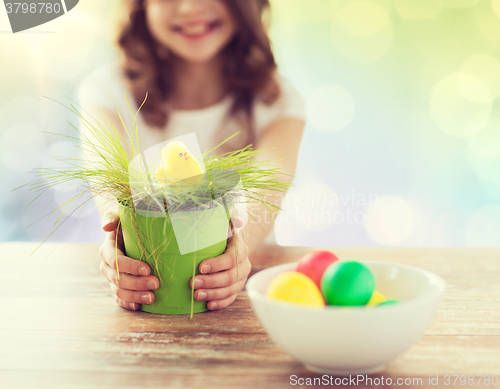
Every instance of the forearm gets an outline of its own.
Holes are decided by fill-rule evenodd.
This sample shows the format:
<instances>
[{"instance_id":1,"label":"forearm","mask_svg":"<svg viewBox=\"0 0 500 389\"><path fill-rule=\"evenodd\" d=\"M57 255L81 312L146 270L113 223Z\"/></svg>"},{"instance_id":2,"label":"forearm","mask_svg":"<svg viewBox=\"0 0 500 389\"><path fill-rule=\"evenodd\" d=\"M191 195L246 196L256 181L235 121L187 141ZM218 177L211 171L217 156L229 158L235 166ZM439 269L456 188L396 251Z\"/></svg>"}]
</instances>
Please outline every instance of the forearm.
<instances>
[{"instance_id":1,"label":"forearm","mask_svg":"<svg viewBox=\"0 0 500 389\"><path fill-rule=\"evenodd\" d=\"M273 227L273 221L277 214L274 210L269 211L264 204L248 204L248 220L246 225L241 232L250 253L254 252L263 242L272 229ZM271 205L275 205L273 200L271 200L267 196L266 201Z\"/></svg>"},{"instance_id":2,"label":"forearm","mask_svg":"<svg viewBox=\"0 0 500 389\"><path fill-rule=\"evenodd\" d=\"M297 164L298 154L304 126L305 122L295 119L283 119L271 125L264 133L257 145L256 150L263 149L264 151L257 155L255 159L264 163L271 168L278 168L275 178L282 183L286 184L290 184L293 178ZM249 216L247 225L242 230L244 239L250 253L251 253L261 245L267 235L271 230L278 215L276 208L281 207L286 190L279 192L271 191L267 190L262 193L264 201L268 203L268 207L264 204L253 203L249 204Z\"/></svg>"},{"instance_id":3,"label":"forearm","mask_svg":"<svg viewBox=\"0 0 500 389\"><path fill-rule=\"evenodd\" d=\"M248 204L248 222L241 232L250 254L260 247L264 241L266 237L271 231L277 218L279 213L279 209L282 205L286 190L281 191L283 192L265 191L264 190L262 199L267 204L261 203L252 203ZM292 177L283 178L283 176L279 175L279 181L285 183L289 183Z\"/></svg>"}]
</instances>

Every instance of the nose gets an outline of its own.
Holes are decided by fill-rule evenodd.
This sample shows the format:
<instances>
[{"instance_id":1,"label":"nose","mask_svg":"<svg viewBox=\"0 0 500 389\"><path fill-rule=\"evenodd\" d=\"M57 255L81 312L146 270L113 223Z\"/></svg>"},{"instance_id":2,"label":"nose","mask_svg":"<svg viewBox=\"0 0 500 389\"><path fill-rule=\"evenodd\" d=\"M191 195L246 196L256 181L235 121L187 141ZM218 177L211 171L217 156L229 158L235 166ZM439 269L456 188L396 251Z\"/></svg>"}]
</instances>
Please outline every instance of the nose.
<instances>
[{"instance_id":1,"label":"nose","mask_svg":"<svg viewBox=\"0 0 500 389\"><path fill-rule=\"evenodd\" d=\"M179 0L178 6L177 10L179 14L189 15L201 11L206 1L207 0Z\"/></svg>"}]
</instances>

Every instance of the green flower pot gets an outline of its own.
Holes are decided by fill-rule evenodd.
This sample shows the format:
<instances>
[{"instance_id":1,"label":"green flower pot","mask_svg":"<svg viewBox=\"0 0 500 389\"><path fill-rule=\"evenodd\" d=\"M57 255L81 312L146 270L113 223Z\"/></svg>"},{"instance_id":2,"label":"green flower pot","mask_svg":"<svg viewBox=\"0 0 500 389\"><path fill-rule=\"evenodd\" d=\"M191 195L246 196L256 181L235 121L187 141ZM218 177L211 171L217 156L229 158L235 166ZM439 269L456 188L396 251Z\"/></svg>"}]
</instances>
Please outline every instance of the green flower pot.
<instances>
[{"instance_id":1,"label":"green flower pot","mask_svg":"<svg viewBox=\"0 0 500 389\"><path fill-rule=\"evenodd\" d=\"M205 259L220 255L226 251L229 218L227 212L218 212L216 217L211 217L201 221L199 226L196 230L197 239L212 242L223 237L225 238L217 243L190 253L182 254L175 236L172 222L168 214L164 217L152 211L142 211L139 215L133 207L127 207L119 204L119 212L122 228L126 255L132 258L146 262L151 267L151 274L157 277L160 282L159 288L152 291L156 297L152 304L140 304L139 309L146 312L161 314L186 314L203 312L208 310L206 301L194 301L193 291L190 285L190 280L195 274L199 274L199 265Z\"/></svg>"}]
</instances>

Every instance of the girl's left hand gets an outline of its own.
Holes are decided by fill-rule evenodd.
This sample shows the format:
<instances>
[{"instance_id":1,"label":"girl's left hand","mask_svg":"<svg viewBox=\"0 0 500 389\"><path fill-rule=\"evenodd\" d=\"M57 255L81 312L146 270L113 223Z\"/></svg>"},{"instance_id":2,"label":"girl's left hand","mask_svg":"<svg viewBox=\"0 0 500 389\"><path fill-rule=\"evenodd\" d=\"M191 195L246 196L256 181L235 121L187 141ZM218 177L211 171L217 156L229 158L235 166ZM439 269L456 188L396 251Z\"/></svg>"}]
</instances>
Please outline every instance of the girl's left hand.
<instances>
[{"instance_id":1,"label":"girl's left hand","mask_svg":"<svg viewBox=\"0 0 500 389\"><path fill-rule=\"evenodd\" d=\"M237 296L244 286L251 270L251 264L248 258L248 248L242 238L242 233L238 232L229 239L226 251L219 256L206 259L200 263L199 269L202 274L198 275L191 279L190 284L195 289L194 298L199 301L208 301L207 306L209 310L219 310L225 308L234 302Z\"/></svg>"}]
</instances>

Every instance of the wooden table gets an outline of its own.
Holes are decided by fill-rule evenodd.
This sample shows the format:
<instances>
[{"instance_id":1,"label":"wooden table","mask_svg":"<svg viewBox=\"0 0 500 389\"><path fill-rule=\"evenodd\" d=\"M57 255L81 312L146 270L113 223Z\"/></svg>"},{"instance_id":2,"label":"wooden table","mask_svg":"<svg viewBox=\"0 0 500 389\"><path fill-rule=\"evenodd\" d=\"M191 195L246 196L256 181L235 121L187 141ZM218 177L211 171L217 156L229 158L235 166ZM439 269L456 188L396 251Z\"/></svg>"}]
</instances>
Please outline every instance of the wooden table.
<instances>
[{"instance_id":1,"label":"wooden table","mask_svg":"<svg viewBox=\"0 0 500 389\"><path fill-rule=\"evenodd\" d=\"M175 386L232 387L290 387L292 374L299 378L318 378L322 376L311 372L274 345L255 316L245 292L241 293L236 302L225 310L198 314L191 320L186 316L166 316L125 310L116 304L108 283L99 271L98 244L46 244L30 258L29 253L37 246L30 243L2 243L0 247L0 388L141 388ZM427 387L428 376L437 377L444 388L444 375L500 374L500 249L340 248L331 249L342 257L396 262L414 265L436 272L447 281L447 291L434 322L416 345L389 364L385 371L369 377L423 377L423 387ZM273 265L298 260L309 248L269 246L255 254L252 258ZM492 384L475 386L493 388Z\"/></svg>"}]
</instances>

